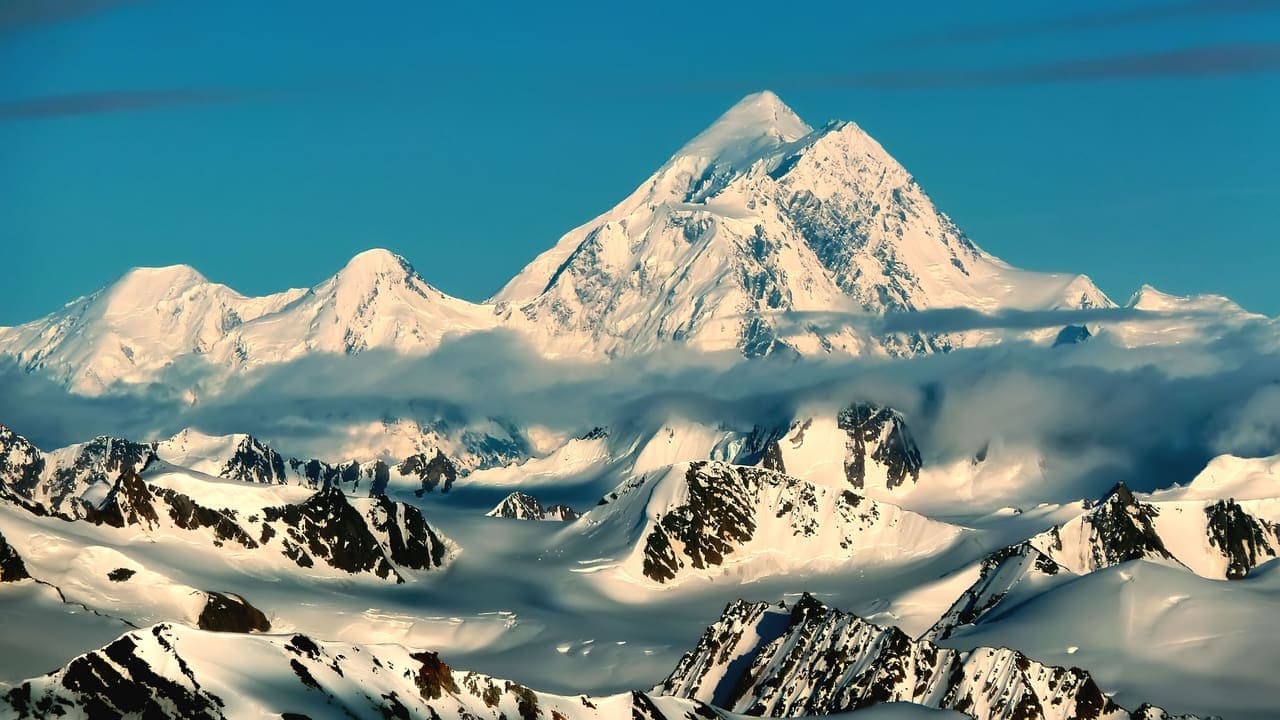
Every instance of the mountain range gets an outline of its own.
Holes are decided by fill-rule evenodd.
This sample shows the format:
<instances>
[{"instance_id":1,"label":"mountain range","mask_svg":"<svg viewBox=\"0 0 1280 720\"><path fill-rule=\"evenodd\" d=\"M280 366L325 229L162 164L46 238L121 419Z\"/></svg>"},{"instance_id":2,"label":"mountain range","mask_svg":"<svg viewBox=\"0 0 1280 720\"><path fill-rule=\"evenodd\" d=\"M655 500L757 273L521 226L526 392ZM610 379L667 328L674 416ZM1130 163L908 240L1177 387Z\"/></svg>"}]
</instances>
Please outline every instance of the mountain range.
<instances>
[{"instance_id":1,"label":"mountain range","mask_svg":"<svg viewBox=\"0 0 1280 720\"><path fill-rule=\"evenodd\" d=\"M678 720L755 717L950 720L1183 720L1276 717L1280 654L1280 426L1276 323L1218 296L1176 297L1144 285L1121 307L1083 275L1018 270L977 247L878 143L849 121L810 127L771 92L748 95L677 151L625 200L562 237L483 303L446 296L395 252L369 249L315 287L248 298L186 266L139 269L41 319L0 331L0 533L0 717L36 717Z\"/></svg>"},{"instance_id":2,"label":"mountain range","mask_svg":"<svg viewBox=\"0 0 1280 720\"><path fill-rule=\"evenodd\" d=\"M500 328L513 331L546 357L601 358L641 354L672 346L756 356L778 353L904 355L936 352L999 340L992 330L882 331L867 318L928 310L967 309L984 313L1115 308L1115 304L1084 275L1041 273L1017 269L977 247L932 201L911 175L865 132L849 121L811 128L771 92L745 97L680 150L620 204L562 237L483 304L450 297L429 284L404 257L379 249L359 253L332 277L309 289L290 289L262 297L246 297L184 265L139 269L39 320L0 330L0 350L29 372L41 372L78 391L98 394L114 387L205 373L243 372L316 354L356 354L376 349L402 353L428 353L450 338Z\"/></svg>"}]
</instances>

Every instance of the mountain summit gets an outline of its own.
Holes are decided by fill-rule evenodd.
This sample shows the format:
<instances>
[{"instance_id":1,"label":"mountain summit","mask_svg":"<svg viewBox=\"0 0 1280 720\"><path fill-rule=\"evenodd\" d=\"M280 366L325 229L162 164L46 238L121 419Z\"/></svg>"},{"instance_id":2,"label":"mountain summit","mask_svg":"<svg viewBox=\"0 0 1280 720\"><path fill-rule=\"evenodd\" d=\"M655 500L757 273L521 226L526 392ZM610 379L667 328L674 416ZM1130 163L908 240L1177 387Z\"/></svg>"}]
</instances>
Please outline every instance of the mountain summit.
<instances>
[{"instance_id":1,"label":"mountain summit","mask_svg":"<svg viewBox=\"0 0 1280 720\"><path fill-rule=\"evenodd\" d=\"M706 350L737 350L750 357L786 349L806 354L829 351L911 353L971 344L977 337L924 335L876 337L846 323L796 323L792 318L820 313L835 317L960 307L982 310L1083 308L1114 305L1087 277L1019 271L978 248L937 208L909 173L864 131L851 122L834 122L814 131L773 93L761 92L743 99L684 147L618 206L569 233L525 268L493 298L506 318L529 327L541 348L551 355L594 354L615 355L649 351L675 341Z\"/></svg>"}]
</instances>

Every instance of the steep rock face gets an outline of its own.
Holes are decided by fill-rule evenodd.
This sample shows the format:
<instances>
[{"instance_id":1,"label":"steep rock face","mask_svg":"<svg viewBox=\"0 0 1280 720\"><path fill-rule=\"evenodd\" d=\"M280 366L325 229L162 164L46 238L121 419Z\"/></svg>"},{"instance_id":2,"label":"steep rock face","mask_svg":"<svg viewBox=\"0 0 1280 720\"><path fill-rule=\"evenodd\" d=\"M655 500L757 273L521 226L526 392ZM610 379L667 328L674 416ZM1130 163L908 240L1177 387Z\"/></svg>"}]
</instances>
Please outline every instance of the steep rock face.
<instances>
[{"instance_id":1,"label":"steep rock face","mask_svg":"<svg viewBox=\"0 0 1280 720\"><path fill-rule=\"evenodd\" d=\"M212 720L345 717L361 720L432 718L584 720L661 720L716 719L724 715L702 703L636 692L600 698L568 697L540 693L513 682L451 668L434 653L391 645L365 646L318 642L304 635L272 636L209 633L176 625L162 624L125 634L102 649L82 655L51 674L25 681L0 698L0 711L17 718L100 717L132 717ZM235 658L234 670L228 666L227 658ZM244 682L250 672L255 682Z\"/></svg>"},{"instance_id":2,"label":"steep rock face","mask_svg":"<svg viewBox=\"0 0 1280 720\"><path fill-rule=\"evenodd\" d=\"M854 615L840 612L806 595L792 607L738 601L729 605L720 619L707 629L696 647L682 657L673 673L654 691L704 702L745 714L772 717L822 715L853 710L887 702L911 702L934 708L948 708L989 720L1081 720L1130 718L1130 714L1107 698L1083 669L1046 666L1008 648L980 648L963 652L912 639L895 628L879 628Z\"/></svg>"},{"instance_id":3,"label":"steep rock face","mask_svg":"<svg viewBox=\"0 0 1280 720\"><path fill-rule=\"evenodd\" d=\"M416 493L420 496L427 492L433 492L438 486L443 494L449 492L458 477L458 469L455 463L448 459L441 451L437 450L434 456L429 457L424 453L415 454L404 459L396 469L401 476L416 476L420 481L420 486Z\"/></svg>"},{"instance_id":4,"label":"steep rock face","mask_svg":"<svg viewBox=\"0 0 1280 720\"><path fill-rule=\"evenodd\" d=\"M1233 500L1221 500L1203 508L1207 518L1206 530L1210 544L1222 553L1227 562L1225 574L1227 579L1240 579L1256 566L1280 555L1280 524L1250 515L1240 504Z\"/></svg>"},{"instance_id":5,"label":"steep rock face","mask_svg":"<svg viewBox=\"0 0 1280 720\"><path fill-rule=\"evenodd\" d=\"M1081 574L1132 560L1147 558L1174 559L1153 523L1160 512L1156 506L1138 501L1128 487L1122 483L1115 486L1101 501L1082 516L1032 540L1058 562L1074 572Z\"/></svg>"},{"instance_id":6,"label":"steep rock face","mask_svg":"<svg viewBox=\"0 0 1280 720\"><path fill-rule=\"evenodd\" d=\"M266 484L297 484L317 488L338 485L351 494L363 494L371 497L385 493L391 483L402 479L417 483L418 495L439 488L448 493L460 474L458 464L440 449L412 454L396 465L380 459L338 462L285 456L258 438L245 434L213 436L188 428L169 439L156 444L156 456L171 464L223 478Z\"/></svg>"},{"instance_id":7,"label":"steep rock face","mask_svg":"<svg viewBox=\"0 0 1280 720\"><path fill-rule=\"evenodd\" d=\"M285 459L276 451L260 439L248 434L218 436L208 435L187 427L169 439L156 443L156 454L161 459L178 466L190 468L210 475L247 482L270 484L287 482Z\"/></svg>"},{"instance_id":8,"label":"steep rock face","mask_svg":"<svg viewBox=\"0 0 1280 720\"><path fill-rule=\"evenodd\" d=\"M779 442L787 433L788 427L778 427L768 428L757 424L744 440L732 461L734 465L757 466L767 469L785 473L786 467Z\"/></svg>"},{"instance_id":9,"label":"steep rock face","mask_svg":"<svg viewBox=\"0 0 1280 720\"><path fill-rule=\"evenodd\" d=\"M1027 579L1039 577L1048 578L1071 575L1047 555L1037 549L1028 541L994 551L979 563L979 578L959 596L959 597L922 637L936 641L950 637L958 627L978 623L997 607Z\"/></svg>"},{"instance_id":10,"label":"steep rock face","mask_svg":"<svg viewBox=\"0 0 1280 720\"><path fill-rule=\"evenodd\" d=\"M45 471L38 484L26 491L18 490L30 499L44 504L55 511L81 516L101 500L102 495L125 473L141 474L156 458L154 445L106 436L100 436L88 442L53 451L46 456Z\"/></svg>"},{"instance_id":11,"label":"steep rock face","mask_svg":"<svg viewBox=\"0 0 1280 720\"><path fill-rule=\"evenodd\" d=\"M318 560L332 567L352 573L368 573L400 583L405 581L397 566L414 569L429 569L442 566L452 546L427 525L419 509L380 495L368 500L352 501L335 485L317 492L303 503L262 509L262 537L269 540L280 532L282 552L301 567L313 567Z\"/></svg>"},{"instance_id":12,"label":"steep rock face","mask_svg":"<svg viewBox=\"0 0 1280 720\"><path fill-rule=\"evenodd\" d=\"M46 462L43 453L25 438L15 433L9 428L0 423L0 484L14 492L22 493L29 492L28 488L35 488L44 472Z\"/></svg>"},{"instance_id":13,"label":"steep rock face","mask_svg":"<svg viewBox=\"0 0 1280 720\"><path fill-rule=\"evenodd\" d=\"M1053 343L1053 347L1080 344L1089 340L1094 335L1085 325L1069 325L1064 327L1060 330Z\"/></svg>"},{"instance_id":14,"label":"steep rock face","mask_svg":"<svg viewBox=\"0 0 1280 720\"><path fill-rule=\"evenodd\" d=\"M540 520L569 521L577 519L580 515L569 506L561 504L545 506L534 497L520 492L513 492L485 515L488 517L494 517L529 520Z\"/></svg>"},{"instance_id":15,"label":"steep rock face","mask_svg":"<svg viewBox=\"0 0 1280 720\"><path fill-rule=\"evenodd\" d=\"M825 313L879 313L955 307L983 310L1108 306L1112 303L1085 277L1017 271L976 247L930 200L911 176L877 143L853 123L836 123L814 130L771 92L747 96L683 148L618 206L562 237L553 248L540 255L493 298L505 319L530 330L533 340L551 354L600 353L610 355L644 352L676 342L707 350L735 350L749 357L784 352L919 353L980 341L977 336L909 333L878 337L818 318Z\"/></svg>"},{"instance_id":16,"label":"steep rock face","mask_svg":"<svg viewBox=\"0 0 1280 720\"><path fill-rule=\"evenodd\" d=\"M9 582L16 582L30 577L24 562L18 553L8 542L2 534L0 534L0 583Z\"/></svg>"},{"instance_id":17,"label":"steep rock face","mask_svg":"<svg viewBox=\"0 0 1280 720\"><path fill-rule=\"evenodd\" d=\"M283 482L285 478L285 466L283 458L266 444L251 436L245 436L221 470L219 476L248 482L271 483Z\"/></svg>"},{"instance_id":18,"label":"steep rock face","mask_svg":"<svg viewBox=\"0 0 1280 720\"><path fill-rule=\"evenodd\" d=\"M845 458L845 474L850 484L859 489L866 485L868 461L874 461L883 466L885 474L885 487L890 490L918 480L922 463L920 452L901 414L891 409L864 403L855 403L838 414L837 426L848 434Z\"/></svg>"},{"instance_id":19,"label":"steep rock face","mask_svg":"<svg viewBox=\"0 0 1280 720\"><path fill-rule=\"evenodd\" d=\"M936 552L959 538L959 529L844 490L818 485L770 470L711 462L695 462L676 465L624 484L586 516L590 525L635 534L634 547L623 567L629 572L657 583L677 582L692 576L718 576L730 571L754 577L805 567L820 569L861 561L871 564L902 561Z\"/></svg>"}]
</instances>

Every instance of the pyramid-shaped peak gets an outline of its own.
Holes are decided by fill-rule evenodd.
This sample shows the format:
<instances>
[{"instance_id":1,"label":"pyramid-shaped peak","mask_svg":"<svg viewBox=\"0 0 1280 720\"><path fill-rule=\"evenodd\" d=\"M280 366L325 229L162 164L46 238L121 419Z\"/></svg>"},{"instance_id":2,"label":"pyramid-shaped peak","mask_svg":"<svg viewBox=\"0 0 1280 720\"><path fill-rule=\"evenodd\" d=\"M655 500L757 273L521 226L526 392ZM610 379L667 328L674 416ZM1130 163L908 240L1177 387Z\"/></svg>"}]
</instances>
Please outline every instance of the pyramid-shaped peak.
<instances>
[{"instance_id":1,"label":"pyramid-shaped peak","mask_svg":"<svg viewBox=\"0 0 1280 720\"><path fill-rule=\"evenodd\" d=\"M713 164L737 166L747 164L761 154L784 144L796 141L812 132L811 128L773 92L767 90L746 96L723 114L718 119L681 149L677 156L694 156L709 159Z\"/></svg>"},{"instance_id":2,"label":"pyramid-shaped peak","mask_svg":"<svg viewBox=\"0 0 1280 720\"><path fill-rule=\"evenodd\" d=\"M1115 484L1103 497L1099 504L1114 504L1125 507L1135 506L1138 503L1130 488L1122 481Z\"/></svg>"}]
</instances>

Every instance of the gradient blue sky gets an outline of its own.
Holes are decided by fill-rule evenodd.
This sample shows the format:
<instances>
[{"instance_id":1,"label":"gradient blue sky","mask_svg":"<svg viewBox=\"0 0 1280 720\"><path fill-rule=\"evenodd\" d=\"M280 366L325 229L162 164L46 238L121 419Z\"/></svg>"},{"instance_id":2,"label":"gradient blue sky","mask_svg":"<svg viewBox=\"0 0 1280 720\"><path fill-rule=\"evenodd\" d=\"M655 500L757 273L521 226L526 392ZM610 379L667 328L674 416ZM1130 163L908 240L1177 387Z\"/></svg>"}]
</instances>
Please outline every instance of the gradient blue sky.
<instances>
[{"instance_id":1,"label":"gradient blue sky","mask_svg":"<svg viewBox=\"0 0 1280 720\"><path fill-rule=\"evenodd\" d=\"M118 2L95 0L5 0L0 18L0 325L33 319L139 265L192 264L209 277L252 295L319 282L362 248L384 246L406 255L429 281L452 294L480 301L567 230L618 202L684 142L745 93L772 88L813 125L834 118L855 120L883 143L979 244L1018 266L1088 273L1120 303L1144 281L1175 293L1224 292L1254 310L1280 315L1280 1L1165 2L811 3L588 3L547 6L429 2Z\"/></svg>"}]
</instances>

